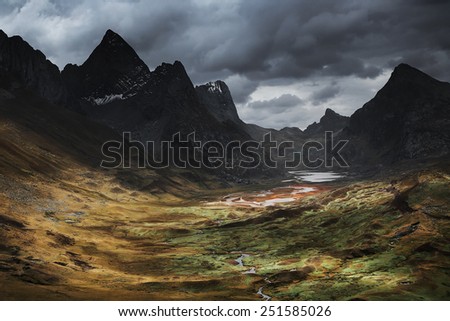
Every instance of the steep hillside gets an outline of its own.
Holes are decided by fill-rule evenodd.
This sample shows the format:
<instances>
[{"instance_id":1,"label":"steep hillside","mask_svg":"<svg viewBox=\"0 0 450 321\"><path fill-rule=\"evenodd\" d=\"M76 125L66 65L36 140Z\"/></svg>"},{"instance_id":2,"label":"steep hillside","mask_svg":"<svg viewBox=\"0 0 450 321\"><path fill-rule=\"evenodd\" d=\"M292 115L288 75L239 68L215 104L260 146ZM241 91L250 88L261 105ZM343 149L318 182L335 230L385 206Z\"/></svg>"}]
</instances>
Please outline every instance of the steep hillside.
<instances>
[{"instance_id":1,"label":"steep hillside","mask_svg":"<svg viewBox=\"0 0 450 321\"><path fill-rule=\"evenodd\" d=\"M441 82L406 64L400 64L394 70L389 80L376 96L351 116L349 125L346 131L350 138L358 142L359 149L373 150L383 162L390 163L404 159L417 159L442 156L449 153L450 145L450 84L446 82Z\"/></svg>"}]
</instances>

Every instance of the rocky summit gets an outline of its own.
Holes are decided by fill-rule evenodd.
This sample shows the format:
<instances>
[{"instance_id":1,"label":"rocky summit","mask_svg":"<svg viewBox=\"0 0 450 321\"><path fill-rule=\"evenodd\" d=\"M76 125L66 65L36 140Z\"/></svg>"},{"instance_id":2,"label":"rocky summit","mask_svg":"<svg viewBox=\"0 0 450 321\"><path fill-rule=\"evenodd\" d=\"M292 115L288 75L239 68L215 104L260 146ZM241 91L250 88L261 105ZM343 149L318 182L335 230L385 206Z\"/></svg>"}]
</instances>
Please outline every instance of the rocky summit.
<instances>
[{"instance_id":1,"label":"rocky summit","mask_svg":"<svg viewBox=\"0 0 450 321\"><path fill-rule=\"evenodd\" d=\"M325 131L331 131L337 133L348 125L349 121L349 117L344 116L340 115L331 109L327 108L324 115L320 120L319 123L314 122L314 123L310 125L305 129L304 133L308 135L323 135Z\"/></svg>"},{"instance_id":2,"label":"rocky summit","mask_svg":"<svg viewBox=\"0 0 450 321\"><path fill-rule=\"evenodd\" d=\"M77 112L90 120L103 124L119 133L126 131L132 133L133 138L143 141L153 141L170 140L175 133L180 132L185 135L195 132L198 140L213 140L225 143L233 140L244 141L250 139L260 140L268 132L277 141L293 141L299 145L311 138L322 139L326 131L333 131L333 135L350 140L345 153L351 162L360 164L373 163L394 163L401 160L437 157L448 154L450 143L448 107L450 102L450 84L439 81L408 65L401 64L395 68L390 79L375 97L349 117L340 115L328 108L319 122L314 122L303 131L294 127L278 130L245 123L240 119L229 88L224 82L219 80L195 87L181 62L163 63L152 72L131 46L117 33L109 29L96 48L81 66L68 64L61 73L40 51L34 49L19 36L8 37L4 32L0 32L0 59L1 80L5 88L22 87L58 106Z\"/></svg>"},{"instance_id":3,"label":"rocky summit","mask_svg":"<svg viewBox=\"0 0 450 321\"><path fill-rule=\"evenodd\" d=\"M57 66L50 62L42 52L34 49L25 41L19 36L9 37L0 29L0 78L3 82L3 86L8 87L16 87L22 85L34 91L39 95L52 102L64 102L66 95L66 89L63 85L61 75Z\"/></svg>"},{"instance_id":4,"label":"rocky summit","mask_svg":"<svg viewBox=\"0 0 450 321\"><path fill-rule=\"evenodd\" d=\"M347 131L351 140L357 138L380 155L382 159L388 162L394 162L401 159L415 159L446 155L450 148L450 119L449 115L450 97L450 83L439 81L420 71L406 64L401 64L394 69L388 82L373 98L351 116Z\"/></svg>"},{"instance_id":5,"label":"rocky summit","mask_svg":"<svg viewBox=\"0 0 450 321\"><path fill-rule=\"evenodd\" d=\"M70 88L71 98L70 104L77 104L87 103L91 105L104 105L116 100L124 100L137 94L146 84L150 77L150 70L146 65L139 57L132 47L128 45L122 37L110 30L108 30L100 43L84 63L80 66L68 64L62 72L62 77L66 87Z\"/></svg>"}]
</instances>

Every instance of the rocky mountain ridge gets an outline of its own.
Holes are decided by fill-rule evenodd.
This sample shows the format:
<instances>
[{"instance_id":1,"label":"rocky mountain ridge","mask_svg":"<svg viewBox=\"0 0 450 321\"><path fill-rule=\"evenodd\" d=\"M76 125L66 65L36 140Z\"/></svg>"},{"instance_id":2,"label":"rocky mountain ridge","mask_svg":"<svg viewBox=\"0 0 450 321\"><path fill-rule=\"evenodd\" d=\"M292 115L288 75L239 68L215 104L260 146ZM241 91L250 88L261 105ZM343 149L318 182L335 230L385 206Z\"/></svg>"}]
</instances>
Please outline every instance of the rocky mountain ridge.
<instances>
[{"instance_id":1,"label":"rocky mountain ridge","mask_svg":"<svg viewBox=\"0 0 450 321\"><path fill-rule=\"evenodd\" d=\"M382 160L389 163L404 159L415 159L447 155L450 149L450 83L437 80L415 68L405 64L401 64L394 69L390 78L383 88L367 103L350 117L349 124L344 130L344 134L351 140L362 142L364 146L375 151Z\"/></svg>"},{"instance_id":2,"label":"rocky mountain ridge","mask_svg":"<svg viewBox=\"0 0 450 321\"><path fill-rule=\"evenodd\" d=\"M240 119L228 86L220 80L195 87L181 62L163 63L152 72L135 51L120 35L108 29L101 42L81 66L69 64L61 71L45 57L43 53L32 48L28 43L18 36L9 37L0 30L0 84L7 89L21 86L57 105L62 105L85 116L89 119L104 124L118 132L130 131L135 139L143 141L155 141L170 140L175 133L180 132L185 135L195 132L196 138L203 141L214 140L225 143L235 140L243 141L251 139L260 140L264 134L270 132L276 141L292 140L299 143L322 136L325 131L332 131L339 137L350 140L350 158L363 163L369 155L377 155L376 162L390 162L402 159L412 159L444 155L449 152L450 140L449 127L450 84L436 80L413 67L403 64L396 67L388 83L367 103L350 117L342 116L328 108L318 123L313 123L304 131L294 127L276 130L245 123Z\"/></svg>"}]
</instances>

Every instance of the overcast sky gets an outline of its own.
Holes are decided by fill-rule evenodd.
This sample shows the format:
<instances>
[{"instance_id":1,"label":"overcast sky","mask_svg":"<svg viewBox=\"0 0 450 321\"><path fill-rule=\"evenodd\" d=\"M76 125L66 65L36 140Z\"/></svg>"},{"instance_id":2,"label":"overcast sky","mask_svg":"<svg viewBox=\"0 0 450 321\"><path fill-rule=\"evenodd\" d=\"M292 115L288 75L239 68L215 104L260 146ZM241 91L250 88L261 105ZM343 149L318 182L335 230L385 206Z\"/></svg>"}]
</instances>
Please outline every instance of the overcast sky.
<instances>
[{"instance_id":1,"label":"overcast sky","mask_svg":"<svg viewBox=\"0 0 450 321\"><path fill-rule=\"evenodd\" d=\"M68 1L56 0L0 0L0 27L10 36L18 33L33 46L44 52L48 58L62 69L68 62L81 64L100 41L106 30L111 29L122 35L134 48L151 69L163 62L182 61L195 85L220 78L229 85L243 121L275 128L294 126L303 128L323 115L325 108L331 108L344 115L350 115L379 90L387 80L393 68L401 62L406 62L442 80L450 81L450 0L389 0L355 1L247 0L181 0L177 1L101 0Z\"/></svg>"}]
</instances>

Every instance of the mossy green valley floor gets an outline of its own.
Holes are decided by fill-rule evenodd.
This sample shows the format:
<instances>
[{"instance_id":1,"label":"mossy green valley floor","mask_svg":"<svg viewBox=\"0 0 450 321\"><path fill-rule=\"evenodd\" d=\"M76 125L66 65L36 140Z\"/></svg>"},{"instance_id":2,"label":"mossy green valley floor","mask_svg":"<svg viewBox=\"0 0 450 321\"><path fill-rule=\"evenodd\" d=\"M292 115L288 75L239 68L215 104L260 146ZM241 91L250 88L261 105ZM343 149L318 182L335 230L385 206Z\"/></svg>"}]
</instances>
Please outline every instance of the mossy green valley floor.
<instances>
[{"instance_id":1,"label":"mossy green valley floor","mask_svg":"<svg viewBox=\"0 0 450 321\"><path fill-rule=\"evenodd\" d=\"M269 189L258 185L243 188L207 190L180 180L179 184L191 192L187 195L132 189L117 183L116 179L102 177L100 172L84 172L77 167L56 180L33 176L24 180L0 176L0 299L10 300L261 300L270 298L276 300L450 300L450 201L450 175L444 171L428 170L399 173L394 177L366 179L303 186L316 187L315 192L306 193L292 202L263 207L233 206L219 201L227 194L234 193L244 198L253 192Z\"/></svg>"}]
</instances>

